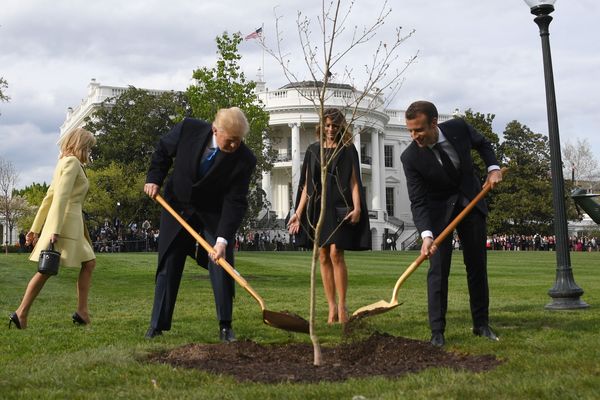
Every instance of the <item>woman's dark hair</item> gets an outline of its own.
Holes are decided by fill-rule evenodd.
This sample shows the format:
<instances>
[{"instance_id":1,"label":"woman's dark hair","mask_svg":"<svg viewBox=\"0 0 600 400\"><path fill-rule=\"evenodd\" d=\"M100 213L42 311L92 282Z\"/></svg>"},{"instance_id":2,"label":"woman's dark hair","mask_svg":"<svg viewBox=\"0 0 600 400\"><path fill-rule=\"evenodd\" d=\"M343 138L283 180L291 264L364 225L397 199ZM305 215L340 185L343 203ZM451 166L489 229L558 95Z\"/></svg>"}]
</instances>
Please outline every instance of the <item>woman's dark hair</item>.
<instances>
[{"instance_id":1,"label":"woman's dark hair","mask_svg":"<svg viewBox=\"0 0 600 400\"><path fill-rule=\"evenodd\" d=\"M344 113L340 110L336 108L328 108L323 111L322 123L324 124L327 118L331 119L332 123L338 126L337 136L335 141L343 145L347 145L352 143L352 134L350 129L345 118ZM318 137L322 137L321 136L320 128L321 124L316 125L316 133Z\"/></svg>"}]
</instances>

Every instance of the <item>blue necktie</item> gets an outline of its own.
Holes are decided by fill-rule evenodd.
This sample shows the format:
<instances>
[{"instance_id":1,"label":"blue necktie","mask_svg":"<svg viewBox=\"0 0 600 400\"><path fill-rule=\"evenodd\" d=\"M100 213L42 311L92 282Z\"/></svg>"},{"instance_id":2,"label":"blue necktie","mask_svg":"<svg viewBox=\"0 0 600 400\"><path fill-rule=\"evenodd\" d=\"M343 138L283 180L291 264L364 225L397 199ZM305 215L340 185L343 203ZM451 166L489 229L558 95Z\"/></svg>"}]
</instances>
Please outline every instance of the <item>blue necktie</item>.
<instances>
[{"instance_id":1,"label":"blue necktie","mask_svg":"<svg viewBox=\"0 0 600 400\"><path fill-rule=\"evenodd\" d=\"M200 172L201 176L205 176L208 171L214 163L216 156L219 151L219 147L214 147L216 148L211 149L205 159L201 161L200 168Z\"/></svg>"}]
</instances>

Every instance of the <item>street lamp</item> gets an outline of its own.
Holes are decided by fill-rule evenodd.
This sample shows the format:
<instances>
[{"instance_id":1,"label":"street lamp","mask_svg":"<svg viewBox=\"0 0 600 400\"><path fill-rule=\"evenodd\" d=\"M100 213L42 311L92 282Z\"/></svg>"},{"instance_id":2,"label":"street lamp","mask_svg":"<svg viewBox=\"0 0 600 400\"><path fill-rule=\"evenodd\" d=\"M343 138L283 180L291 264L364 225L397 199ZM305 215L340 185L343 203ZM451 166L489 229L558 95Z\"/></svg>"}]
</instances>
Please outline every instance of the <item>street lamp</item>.
<instances>
[{"instance_id":1,"label":"street lamp","mask_svg":"<svg viewBox=\"0 0 600 400\"><path fill-rule=\"evenodd\" d=\"M549 134L554 212L554 228L556 239L556 254L557 262L556 277L554 285L548 292L553 301L544 307L551 310L561 310L585 308L589 305L579 298L584 292L574 281L570 260L564 189L557 111L549 37L549 25L553 18L549 14L553 12L555 0L524 0L530 8L531 13L535 15L534 21L539 26L542 46Z\"/></svg>"}]
</instances>

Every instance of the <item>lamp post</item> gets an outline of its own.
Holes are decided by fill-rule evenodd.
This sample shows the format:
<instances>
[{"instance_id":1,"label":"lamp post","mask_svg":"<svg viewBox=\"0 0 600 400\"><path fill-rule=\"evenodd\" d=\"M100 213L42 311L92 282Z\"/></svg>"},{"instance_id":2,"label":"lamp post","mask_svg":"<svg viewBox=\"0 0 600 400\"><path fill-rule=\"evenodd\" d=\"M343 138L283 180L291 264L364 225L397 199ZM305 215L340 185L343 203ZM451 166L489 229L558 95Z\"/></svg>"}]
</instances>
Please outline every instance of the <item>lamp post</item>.
<instances>
[{"instance_id":1,"label":"lamp post","mask_svg":"<svg viewBox=\"0 0 600 400\"><path fill-rule=\"evenodd\" d=\"M554 285L548 292L553 301L544 307L551 310L562 310L586 308L588 304L579 299L584 292L574 281L570 260L564 189L557 111L549 37L549 25L553 18L549 14L553 12L555 0L524 0L530 8L531 13L535 15L534 21L539 26L542 45L543 60L545 83L551 165L554 212L554 228L556 239L556 256L557 262L556 277Z\"/></svg>"}]
</instances>

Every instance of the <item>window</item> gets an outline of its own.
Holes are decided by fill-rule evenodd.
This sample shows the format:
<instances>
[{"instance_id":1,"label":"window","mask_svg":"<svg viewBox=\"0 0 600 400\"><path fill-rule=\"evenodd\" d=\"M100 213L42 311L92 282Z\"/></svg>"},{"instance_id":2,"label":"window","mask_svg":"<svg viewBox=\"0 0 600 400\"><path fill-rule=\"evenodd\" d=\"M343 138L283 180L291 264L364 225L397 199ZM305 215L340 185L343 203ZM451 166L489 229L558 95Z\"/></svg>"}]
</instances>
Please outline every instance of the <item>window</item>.
<instances>
[{"instance_id":1,"label":"window","mask_svg":"<svg viewBox=\"0 0 600 400\"><path fill-rule=\"evenodd\" d=\"M394 216L394 208L395 210L394 203L394 188L392 187L386 187L386 211L389 217L390 216Z\"/></svg>"},{"instance_id":2,"label":"window","mask_svg":"<svg viewBox=\"0 0 600 400\"><path fill-rule=\"evenodd\" d=\"M385 167L393 168L394 167L393 158L393 146L391 145L385 145L384 148L384 157Z\"/></svg>"},{"instance_id":3,"label":"window","mask_svg":"<svg viewBox=\"0 0 600 400\"><path fill-rule=\"evenodd\" d=\"M362 164L366 164L371 165L371 159L367 152L367 148L366 144L361 144L360 152L361 162Z\"/></svg>"}]
</instances>

